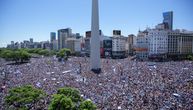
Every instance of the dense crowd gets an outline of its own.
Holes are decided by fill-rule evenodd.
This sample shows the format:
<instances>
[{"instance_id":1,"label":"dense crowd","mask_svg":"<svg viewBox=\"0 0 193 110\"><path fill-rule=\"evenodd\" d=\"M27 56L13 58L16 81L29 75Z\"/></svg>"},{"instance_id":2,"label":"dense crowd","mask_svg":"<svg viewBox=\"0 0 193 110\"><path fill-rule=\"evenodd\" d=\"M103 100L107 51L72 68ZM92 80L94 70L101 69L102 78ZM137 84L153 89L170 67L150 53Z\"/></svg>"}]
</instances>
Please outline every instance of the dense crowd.
<instances>
[{"instance_id":1,"label":"dense crowd","mask_svg":"<svg viewBox=\"0 0 193 110\"><path fill-rule=\"evenodd\" d=\"M102 72L99 74L95 74L89 70L89 58L83 57L74 57L70 58L66 61L59 62L55 57L43 57L41 58L32 58L30 62L28 63L17 65L10 65L6 62L0 58L0 84L1 88L0 93L0 109L3 109L4 104L3 97L7 94L9 89L14 87L23 85L30 84L34 85L35 87L43 89L49 96L45 103L40 106L47 108L50 101L50 96L56 92L58 88L66 86L70 87L74 87L79 89L82 97L86 99L91 99L95 104L96 102L98 108L104 110L120 109L121 110L134 110L138 109L149 110L169 110L193 110L193 62L189 61L169 62L142 62L130 60L130 58L113 60L114 59L102 59Z\"/></svg>"}]
</instances>

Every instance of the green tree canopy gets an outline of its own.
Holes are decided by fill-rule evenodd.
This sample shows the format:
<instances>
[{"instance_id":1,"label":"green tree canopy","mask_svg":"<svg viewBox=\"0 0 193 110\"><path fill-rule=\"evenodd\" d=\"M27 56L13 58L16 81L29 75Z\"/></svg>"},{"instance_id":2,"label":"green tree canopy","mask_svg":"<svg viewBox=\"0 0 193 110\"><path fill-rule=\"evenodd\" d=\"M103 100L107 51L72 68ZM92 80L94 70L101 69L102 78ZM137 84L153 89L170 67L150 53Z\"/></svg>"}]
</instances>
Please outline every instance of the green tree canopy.
<instances>
[{"instance_id":1,"label":"green tree canopy","mask_svg":"<svg viewBox=\"0 0 193 110\"><path fill-rule=\"evenodd\" d=\"M53 98L48 110L70 110L74 109L75 106L74 105L71 99L65 96L66 95L59 94L55 94L54 93Z\"/></svg>"},{"instance_id":2,"label":"green tree canopy","mask_svg":"<svg viewBox=\"0 0 193 110\"><path fill-rule=\"evenodd\" d=\"M3 51L1 55L1 57L8 61L15 61L16 63L21 62L21 63L25 61L29 61L31 57L31 56L27 51L20 49L22 50L11 50L7 49Z\"/></svg>"},{"instance_id":3,"label":"green tree canopy","mask_svg":"<svg viewBox=\"0 0 193 110\"><path fill-rule=\"evenodd\" d=\"M40 99L44 98L45 94L44 92L38 89L37 89L30 85L25 85L27 86L17 87L13 88L9 90L8 94L9 95L5 97L5 101L9 108L9 106L14 106L14 108L21 110L28 110L32 107L33 107L35 103L39 101Z\"/></svg>"},{"instance_id":4,"label":"green tree canopy","mask_svg":"<svg viewBox=\"0 0 193 110\"><path fill-rule=\"evenodd\" d=\"M6 60L12 60L13 59L13 55L14 55L13 51L9 50L3 50L1 54L1 57L5 59Z\"/></svg>"},{"instance_id":5,"label":"green tree canopy","mask_svg":"<svg viewBox=\"0 0 193 110\"><path fill-rule=\"evenodd\" d=\"M31 57L31 56L28 52L24 51L20 51L19 53L21 61L21 62L26 61L28 61Z\"/></svg>"},{"instance_id":6,"label":"green tree canopy","mask_svg":"<svg viewBox=\"0 0 193 110\"><path fill-rule=\"evenodd\" d=\"M50 54L49 50L41 50L37 53L40 55L49 56Z\"/></svg>"},{"instance_id":7,"label":"green tree canopy","mask_svg":"<svg viewBox=\"0 0 193 110\"><path fill-rule=\"evenodd\" d=\"M81 98L80 93L77 89L68 87L64 87L66 88L60 88L57 93L58 94L62 94L72 99L73 102L77 102L81 101Z\"/></svg>"},{"instance_id":8,"label":"green tree canopy","mask_svg":"<svg viewBox=\"0 0 193 110\"><path fill-rule=\"evenodd\" d=\"M12 61L20 62L29 60L32 55L42 55L46 56L55 55L57 54L57 51L53 50L50 50L38 48L30 49L26 48L18 49L14 49L0 48L0 57L5 59L9 61L14 60ZM69 50L66 50L67 53L70 54Z\"/></svg>"},{"instance_id":9,"label":"green tree canopy","mask_svg":"<svg viewBox=\"0 0 193 110\"><path fill-rule=\"evenodd\" d=\"M35 48L31 49L22 49L24 50L31 54L35 54L47 56L54 55L56 55L56 51L55 50L51 50L39 48Z\"/></svg>"},{"instance_id":10,"label":"green tree canopy","mask_svg":"<svg viewBox=\"0 0 193 110\"><path fill-rule=\"evenodd\" d=\"M63 49L62 49L57 53L57 57L59 57L63 58L67 57L71 54L71 50L66 48Z\"/></svg>"},{"instance_id":11,"label":"green tree canopy","mask_svg":"<svg viewBox=\"0 0 193 110\"><path fill-rule=\"evenodd\" d=\"M31 54L32 53L39 54L40 51L44 49L38 48L34 48L36 49L31 49L29 50Z\"/></svg>"},{"instance_id":12,"label":"green tree canopy","mask_svg":"<svg viewBox=\"0 0 193 110\"><path fill-rule=\"evenodd\" d=\"M187 58L189 60L193 60L193 56L192 55L188 55Z\"/></svg>"},{"instance_id":13,"label":"green tree canopy","mask_svg":"<svg viewBox=\"0 0 193 110\"><path fill-rule=\"evenodd\" d=\"M87 100L83 101L80 105L79 110L96 110L97 108L95 104L93 104L91 100Z\"/></svg>"},{"instance_id":14,"label":"green tree canopy","mask_svg":"<svg viewBox=\"0 0 193 110\"><path fill-rule=\"evenodd\" d=\"M57 51L55 50L51 50L50 53L50 55L56 55L57 53Z\"/></svg>"},{"instance_id":15,"label":"green tree canopy","mask_svg":"<svg viewBox=\"0 0 193 110\"><path fill-rule=\"evenodd\" d=\"M57 92L57 94L53 95L53 98L51 103L49 107L49 110L80 110L78 109L83 110L96 110L96 105L91 102L93 101L88 100L84 101L82 97L81 98L80 93L77 89L68 87L63 87L65 88L60 88Z\"/></svg>"}]
</instances>

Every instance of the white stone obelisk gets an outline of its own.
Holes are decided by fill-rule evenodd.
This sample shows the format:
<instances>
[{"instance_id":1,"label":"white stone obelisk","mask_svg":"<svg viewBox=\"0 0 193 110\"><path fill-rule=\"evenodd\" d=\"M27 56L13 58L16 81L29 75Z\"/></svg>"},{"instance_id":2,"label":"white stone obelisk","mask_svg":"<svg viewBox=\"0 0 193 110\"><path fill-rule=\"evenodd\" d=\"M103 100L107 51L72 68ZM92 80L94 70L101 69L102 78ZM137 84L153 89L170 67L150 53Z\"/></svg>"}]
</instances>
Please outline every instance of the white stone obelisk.
<instances>
[{"instance_id":1,"label":"white stone obelisk","mask_svg":"<svg viewBox=\"0 0 193 110\"><path fill-rule=\"evenodd\" d=\"M90 57L90 67L92 71L96 73L100 73L101 69L100 53L100 45L99 30L99 15L98 0L92 0L92 16L91 31L91 39L90 44L91 48L90 52L91 50Z\"/></svg>"}]
</instances>

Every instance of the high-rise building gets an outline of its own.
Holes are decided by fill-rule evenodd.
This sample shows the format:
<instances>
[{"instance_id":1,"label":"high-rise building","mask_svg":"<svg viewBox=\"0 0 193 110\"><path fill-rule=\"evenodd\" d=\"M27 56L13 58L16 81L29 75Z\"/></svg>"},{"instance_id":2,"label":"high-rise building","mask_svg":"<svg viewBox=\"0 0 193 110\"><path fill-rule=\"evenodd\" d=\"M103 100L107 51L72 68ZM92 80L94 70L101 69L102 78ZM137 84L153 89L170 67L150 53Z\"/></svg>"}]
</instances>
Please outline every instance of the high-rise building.
<instances>
[{"instance_id":1,"label":"high-rise building","mask_svg":"<svg viewBox=\"0 0 193 110\"><path fill-rule=\"evenodd\" d=\"M162 30L168 29L166 28L169 26L165 25L167 23L165 23L161 23L157 25L156 24L155 29Z\"/></svg>"},{"instance_id":2,"label":"high-rise building","mask_svg":"<svg viewBox=\"0 0 193 110\"><path fill-rule=\"evenodd\" d=\"M85 34L86 38L91 38L91 31L86 31Z\"/></svg>"},{"instance_id":3,"label":"high-rise building","mask_svg":"<svg viewBox=\"0 0 193 110\"><path fill-rule=\"evenodd\" d=\"M91 36L91 31L86 31L85 34L86 38L90 38ZM99 35L101 36L102 35L102 31L100 29L99 31Z\"/></svg>"},{"instance_id":4,"label":"high-rise building","mask_svg":"<svg viewBox=\"0 0 193 110\"><path fill-rule=\"evenodd\" d=\"M193 33L181 32L181 35L179 39L178 40L178 44L179 42L178 46L178 50L180 54L193 54Z\"/></svg>"},{"instance_id":5,"label":"high-rise building","mask_svg":"<svg viewBox=\"0 0 193 110\"><path fill-rule=\"evenodd\" d=\"M83 37L83 36L80 35L80 33L76 33L75 35L76 39L79 39Z\"/></svg>"},{"instance_id":6,"label":"high-rise building","mask_svg":"<svg viewBox=\"0 0 193 110\"><path fill-rule=\"evenodd\" d=\"M114 34L112 38L112 57L115 58L121 58L125 57L126 49L126 42L127 38L123 36L121 36L121 31L117 30L118 31L113 30L113 34Z\"/></svg>"},{"instance_id":7,"label":"high-rise building","mask_svg":"<svg viewBox=\"0 0 193 110\"><path fill-rule=\"evenodd\" d=\"M131 34L132 35L128 35L128 40L127 38L128 46L128 54L132 55L133 54L134 40L136 37L135 35Z\"/></svg>"},{"instance_id":8,"label":"high-rise building","mask_svg":"<svg viewBox=\"0 0 193 110\"><path fill-rule=\"evenodd\" d=\"M126 39L122 36L118 37L112 37L112 57L117 58L121 58L125 57L125 53L126 51L125 47Z\"/></svg>"},{"instance_id":9,"label":"high-rise building","mask_svg":"<svg viewBox=\"0 0 193 110\"><path fill-rule=\"evenodd\" d=\"M14 41L11 41L11 45L14 45Z\"/></svg>"},{"instance_id":10,"label":"high-rise building","mask_svg":"<svg viewBox=\"0 0 193 110\"><path fill-rule=\"evenodd\" d=\"M179 30L173 30L175 31L170 31L168 34L168 54L171 55L187 54L191 54L193 53L192 49L193 51L193 33L183 32Z\"/></svg>"},{"instance_id":11,"label":"high-rise building","mask_svg":"<svg viewBox=\"0 0 193 110\"><path fill-rule=\"evenodd\" d=\"M55 39L56 41L56 33L55 32L51 32L50 35L50 40L51 44Z\"/></svg>"},{"instance_id":12,"label":"high-rise building","mask_svg":"<svg viewBox=\"0 0 193 110\"><path fill-rule=\"evenodd\" d=\"M73 38L69 38L69 40L68 38L66 42L67 44L67 48L71 50L73 53L78 52L82 51L81 50L81 40L79 39Z\"/></svg>"},{"instance_id":13,"label":"high-rise building","mask_svg":"<svg viewBox=\"0 0 193 110\"><path fill-rule=\"evenodd\" d=\"M104 57L111 57L112 55L112 39L110 37L106 36L104 36L102 49L104 50Z\"/></svg>"},{"instance_id":14,"label":"high-rise building","mask_svg":"<svg viewBox=\"0 0 193 110\"><path fill-rule=\"evenodd\" d=\"M50 32L50 49L52 50L56 50L56 45L54 48L54 44L55 45L57 40L56 39L56 33L54 32Z\"/></svg>"},{"instance_id":15,"label":"high-rise building","mask_svg":"<svg viewBox=\"0 0 193 110\"><path fill-rule=\"evenodd\" d=\"M31 41L25 40L23 41L24 45L24 48L29 48L30 42Z\"/></svg>"},{"instance_id":16,"label":"high-rise building","mask_svg":"<svg viewBox=\"0 0 193 110\"><path fill-rule=\"evenodd\" d=\"M30 43L33 43L33 38L30 38Z\"/></svg>"},{"instance_id":17,"label":"high-rise building","mask_svg":"<svg viewBox=\"0 0 193 110\"><path fill-rule=\"evenodd\" d=\"M121 34L121 30L113 30L113 36L120 36Z\"/></svg>"},{"instance_id":18,"label":"high-rise building","mask_svg":"<svg viewBox=\"0 0 193 110\"><path fill-rule=\"evenodd\" d=\"M61 29L59 30L58 31L58 49L61 49L66 47L66 43L65 43L67 38L69 34L67 30L65 29Z\"/></svg>"},{"instance_id":19,"label":"high-rise building","mask_svg":"<svg viewBox=\"0 0 193 110\"><path fill-rule=\"evenodd\" d=\"M34 48L41 48L41 43L39 42L34 42ZM23 48L24 48L24 47L23 46Z\"/></svg>"},{"instance_id":20,"label":"high-rise building","mask_svg":"<svg viewBox=\"0 0 193 110\"><path fill-rule=\"evenodd\" d=\"M65 29L60 29L61 32L66 33L68 37L71 37L72 35L72 29L71 28L67 28Z\"/></svg>"},{"instance_id":21,"label":"high-rise building","mask_svg":"<svg viewBox=\"0 0 193 110\"><path fill-rule=\"evenodd\" d=\"M154 54L159 55L163 55L167 54L168 50L168 31L164 30L151 29L149 30L148 31L149 47L149 54L150 56L152 55L156 55Z\"/></svg>"},{"instance_id":22,"label":"high-rise building","mask_svg":"<svg viewBox=\"0 0 193 110\"><path fill-rule=\"evenodd\" d=\"M91 35L91 31L86 31L85 34L86 38L84 39L85 41L85 51L88 56L90 55L90 41ZM101 36L102 35L102 31L100 29L99 31L99 35Z\"/></svg>"},{"instance_id":23,"label":"high-rise building","mask_svg":"<svg viewBox=\"0 0 193 110\"><path fill-rule=\"evenodd\" d=\"M52 44L52 48L50 49L57 50L58 50L58 41L57 40L53 40Z\"/></svg>"},{"instance_id":24,"label":"high-rise building","mask_svg":"<svg viewBox=\"0 0 193 110\"><path fill-rule=\"evenodd\" d=\"M139 31L139 32L136 38L136 43L137 43L134 49L135 49L136 54L137 58L143 60L147 60L148 58L148 31L146 30L144 31Z\"/></svg>"},{"instance_id":25,"label":"high-rise building","mask_svg":"<svg viewBox=\"0 0 193 110\"><path fill-rule=\"evenodd\" d=\"M67 38L73 37L72 36L72 29L70 28L65 28L67 29L62 29L58 30L58 49L66 48L66 42Z\"/></svg>"},{"instance_id":26,"label":"high-rise building","mask_svg":"<svg viewBox=\"0 0 193 110\"><path fill-rule=\"evenodd\" d=\"M181 34L180 36L180 30L175 30L173 31L169 31L168 34L168 55L175 55L179 54L178 47L179 42L178 42L180 38Z\"/></svg>"},{"instance_id":27,"label":"high-rise building","mask_svg":"<svg viewBox=\"0 0 193 110\"><path fill-rule=\"evenodd\" d=\"M171 11L167 12L164 12L163 15L163 19L164 17L163 23L165 24L165 28L171 30L173 29L173 12Z\"/></svg>"},{"instance_id":28,"label":"high-rise building","mask_svg":"<svg viewBox=\"0 0 193 110\"><path fill-rule=\"evenodd\" d=\"M84 38L85 42L84 45L85 43L84 48L87 56L91 55L90 54L90 38L85 38L85 40Z\"/></svg>"},{"instance_id":29,"label":"high-rise building","mask_svg":"<svg viewBox=\"0 0 193 110\"><path fill-rule=\"evenodd\" d=\"M40 42L41 44L41 48L46 49L50 49L50 45L49 41L44 41Z\"/></svg>"}]
</instances>

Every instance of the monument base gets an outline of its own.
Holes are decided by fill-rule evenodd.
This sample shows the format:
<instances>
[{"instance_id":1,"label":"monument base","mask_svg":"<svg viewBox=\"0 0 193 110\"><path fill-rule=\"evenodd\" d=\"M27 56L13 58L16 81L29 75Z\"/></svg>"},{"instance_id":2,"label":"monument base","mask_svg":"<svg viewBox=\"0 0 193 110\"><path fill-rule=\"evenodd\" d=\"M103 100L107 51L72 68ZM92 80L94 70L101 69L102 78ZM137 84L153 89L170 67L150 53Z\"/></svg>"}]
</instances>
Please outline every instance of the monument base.
<instances>
[{"instance_id":1,"label":"monument base","mask_svg":"<svg viewBox=\"0 0 193 110\"><path fill-rule=\"evenodd\" d=\"M96 68L98 69L92 69L90 70L97 74L100 74L101 72L101 68Z\"/></svg>"}]
</instances>

